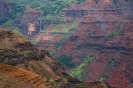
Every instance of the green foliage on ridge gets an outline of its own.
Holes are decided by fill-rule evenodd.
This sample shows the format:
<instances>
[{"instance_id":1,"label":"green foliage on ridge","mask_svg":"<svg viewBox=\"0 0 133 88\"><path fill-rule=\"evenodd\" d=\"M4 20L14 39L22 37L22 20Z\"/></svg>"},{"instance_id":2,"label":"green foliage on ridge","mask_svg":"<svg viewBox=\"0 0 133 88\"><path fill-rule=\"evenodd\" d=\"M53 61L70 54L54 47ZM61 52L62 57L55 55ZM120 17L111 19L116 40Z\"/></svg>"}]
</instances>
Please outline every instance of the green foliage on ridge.
<instances>
[{"instance_id":1,"label":"green foliage on ridge","mask_svg":"<svg viewBox=\"0 0 133 88\"><path fill-rule=\"evenodd\" d=\"M84 67L91 62L94 58L90 58L90 56L88 56L83 62L83 63L78 66L70 71L69 72L68 74L73 77L78 79L82 81L83 79L83 75Z\"/></svg>"},{"instance_id":2,"label":"green foliage on ridge","mask_svg":"<svg viewBox=\"0 0 133 88\"><path fill-rule=\"evenodd\" d=\"M45 14L51 14L54 13L52 14L58 13L64 8L65 8L69 5L73 3L78 4L86 0L6 0L12 3L15 3L21 6L23 6L27 7L28 6L43 12Z\"/></svg>"},{"instance_id":3,"label":"green foliage on ridge","mask_svg":"<svg viewBox=\"0 0 133 88\"><path fill-rule=\"evenodd\" d=\"M10 19L14 19L14 18L25 10L25 7L24 6L20 6L14 3L11 3L10 15Z\"/></svg>"}]
</instances>

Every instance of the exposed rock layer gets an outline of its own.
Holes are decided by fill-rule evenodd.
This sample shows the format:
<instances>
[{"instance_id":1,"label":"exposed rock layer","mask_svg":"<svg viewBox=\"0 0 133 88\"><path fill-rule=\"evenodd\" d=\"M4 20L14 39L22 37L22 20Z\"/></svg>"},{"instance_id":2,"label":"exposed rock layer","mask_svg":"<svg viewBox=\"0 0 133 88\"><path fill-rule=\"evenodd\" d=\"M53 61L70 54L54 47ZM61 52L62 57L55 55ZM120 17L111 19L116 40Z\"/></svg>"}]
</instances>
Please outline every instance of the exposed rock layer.
<instances>
[{"instance_id":1,"label":"exposed rock layer","mask_svg":"<svg viewBox=\"0 0 133 88\"><path fill-rule=\"evenodd\" d=\"M53 26L51 26L46 30L42 32L35 36L36 40L32 39L34 42L38 42L38 41L40 37L40 39L39 43L37 43L38 48L41 49L49 49L52 53L55 49L54 55L55 59L61 56L62 54L71 55L76 66L79 66L88 55L91 54L90 57L95 57L92 62L93 63L90 63L84 68L83 77L85 81L92 81L100 79L109 82L110 84L119 88L132 88L132 82L133 78L132 75L133 67L132 62L133 54L132 56L133 50L133 30L132 32L133 26L133 17L132 13L133 13L132 9L133 9L132 5L133 3L132 1L120 0L98 0L96 1L100 1L97 3L95 2L96 0L87 0L87 1L80 4L73 4L66 8L62 10L62 16L64 16L64 23L66 24L61 23L57 24L60 26L56 29L60 31L55 32ZM62 30L67 28L69 30L64 32ZM49 37L47 40L45 38L46 36ZM60 36L65 36L63 37ZM67 71L69 70L68 68Z\"/></svg>"}]
</instances>

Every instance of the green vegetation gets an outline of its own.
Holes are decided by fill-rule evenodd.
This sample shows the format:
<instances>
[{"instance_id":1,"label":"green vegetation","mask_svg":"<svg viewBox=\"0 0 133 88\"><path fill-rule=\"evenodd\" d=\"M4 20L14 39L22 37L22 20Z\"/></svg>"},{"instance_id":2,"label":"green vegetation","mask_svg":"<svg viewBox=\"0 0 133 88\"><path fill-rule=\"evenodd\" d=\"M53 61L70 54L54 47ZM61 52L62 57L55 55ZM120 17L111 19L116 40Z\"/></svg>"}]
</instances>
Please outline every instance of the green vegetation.
<instances>
[{"instance_id":1,"label":"green vegetation","mask_svg":"<svg viewBox=\"0 0 133 88\"><path fill-rule=\"evenodd\" d=\"M122 25L121 25L117 22L116 22L112 25L116 28L114 29L118 29L116 31L112 31L108 36L109 39L114 38L116 36L124 29Z\"/></svg>"},{"instance_id":2,"label":"green vegetation","mask_svg":"<svg viewBox=\"0 0 133 88\"><path fill-rule=\"evenodd\" d=\"M100 2L98 1L100 0L95 0L96 3Z\"/></svg>"},{"instance_id":3,"label":"green vegetation","mask_svg":"<svg viewBox=\"0 0 133 88\"><path fill-rule=\"evenodd\" d=\"M118 29L120 29L120 25L116 22L115 24L114 22L114 26Z\"/></svg>"},{"instance_id":4,"label":"green vegetation","mask_svg":"<svg viewBox=\"0 0 133 88\"><path fill-rule=\"evenodd\" d=\"M13 28L13 30L12 31L24 37L24 38L28 38L29 37L23 34L22 33L18 28Z\"/></svg>"},{"instance_id":5,"label":"green vegetation","mask_svg":"<svg viewBox=\"0 0 133 88\"><path fill-rule=\"evenodd\" d=\"M55 82L54 79L50 78L49 81L50 83L54 83Z\"/></svg>"},{"instance_id":6,"label":"green vegetation","mask_svg":"<svg viewBox=\"0 0 133 88\"><path fill-rule=\"evenodd\" d=\"M60 12L62 9L67 7L71 4L78 4L84 1L87 1L85 0L5 0L11 3L11 7L12 7L10 11L10 18L13 19L19 15L17 14L19 14L24 11L26 7L30 7L35 9L39 11L40 11L41 15L38 19L40 22L39 21L40 25L40 31L43 30L42 25L43 25L42 22L44 20L51 20L51 24L55 17L57 17L58 14L60 14Z\"/></svg>"},{"instance_id":7,"label":"green vegetation","mask_svg":"<svg viewBox=\"0 0 133 88\"><path fill-rule=\"evenodd\" d=\"M109 69L111 69L116 65L119 58L120 57L116 58L113 58L109 59L106 67L107 71Z\"/></svg>"},{"instance_id":8,"label":"green vegetation","mask_svg":"<svg viewBox=\"0 0 133 88\"><path fill-rule=\"evenodd\" d=\"M72 61L72 56L71 55L69 56L65 55L64 53L63 55L59 56L61 57L55 58L58 62L59 60L59 62L63 67L67 68L71 68L75 67L74 63Z\"/></svg>"},{"instance_id":9,"label":"green vegetation","mask_svg":"<svg viewBox=\"0 0 133 88\"><path fill-rule=\"evenodd\" d=\"M105 81L107 80L105 79L109 77L108 71L109 71L114 68L117 64L117 62L119 58L119 56L115 58L112 58L108 59L106 66L106 68L104 72L100 78L99 80L102 81L106 82Z\"/></svg>"},{"instance_id":10,"label":"green vegetation","mask_svg":"<svg viewBox=\"0 0 133 88\"><path fill-rule=\"evenodd\" d=\"M78 79L82 81L83 79L83 71L85 66L91 62L94 58L90 58L90 56L88 56L83 62L83 63L78 66L70 71L69 74L70 75L73 77Z\"/></svg>"},{"instance_id":11,"label":"green vegetation","mask_svg":"<svg viewBox=\"0 0 133 88\"><path fill-rule=\"evenodd\" d=\"M56 43L54 47L56 48L51 52L49 53L53 56L55 53L56 52L60 49L61 45L59 44L62 44L67 37L68 36L69 36L75 31L69 29L77 29L77 26L74 22L68 25L70 26L68 27L64 24L62 24L62 31L63 33L69 33L66 35L67 34L61 35L60 34L61 39ZM52 32L61 32L61 31L57 30L60 29L58 27L60 26L58 25L54 26L52 23L52 28L53 28ZM48 29L44 30L44 31L48 31L46 30Z\"/></svg>"},{"instance_id":12,"label":"green vegetation","mask_svg":"<svg viewBox=\"0 0 133 88\"><path fill-rule=\"evenodd\" d=\"M7 13L3 14L6 15L6 19L4 20L4 18L1 19L0 17L1 21L0 24L3 24L6 23L8 21L13 19L18 16L21 13L25 10L25 7L24 6L20 6L14 3L10 3L11 8L10 9L7 9ZM2 20L3 19L3 20Z\"/></svg>"},{"instance_id":13,"label":"green vegetation","mask_svg":"<svg viewBox=\"0 0 133 88\"><path fill-rule=\"evenodd\" d=\"M111 2L116 3L117 0L110 0Z\"/></svg>"},{"instance_id":14,"label":"green vegetation","mask_svg":"<svg viewBox=\"0 0 133 88\"><path fill-rule=\"evenodd\" d=\"M104 73L103 74L99 81L101 81L106 82L106 78L109 77L109 73L108 75L106 72Z\"/></svg>"},{"instance_id":15,"label":"green vegetation","mask_svg":"<svg viewBox=\"0 0 133 88\"><path fill-rule=\"evenodd\" d=\"M12 3L15 3L21 6L23 6L27 7L28 6L36 9L43 12L43 14L46 14L44 15L49 14L53 14L58 13L64 8L65 8L69 5L73 3L78 4L86 0L6 0Z\"/></svg>"},{"instance_id":16,"label":"green vegetation","mask_svg":"<svg viewBox=\"0 0 133 88\"><path fill-rule=\"evenodd\" d=\"M6 21L2 26L1 24L0 28L5 28L9 30L11 30L11 29L13 26L13 20L10 20ZM7 27L7 25L8 25L8 26Z\"/></svg>"},{"instance_id":17,"label":"green vegetation","mask_svg":"<svg viewBox=\"0 0 133 88\"><path fill-rule=\"evenodd\" d=\"M109 38L111 39L112 38L118 35L118 33L113 31L113 32L110 33L108 37Z\"/></svg>"},{"instance_id":18,"label":"green vegetation","mask_svg":"<svg viewBox=\"0 0 133 88\"><path fill-rule=\"evenodd\" d=\"M110 0L111 2L115 3L120 0ZM128 2L133 1L133 0L125 0L123 1Z\"/></svg>"},{"instance_id":19,"label":"green vegetation","mask_svg":"<svg viewBox=\"0 0 133 88\"><path fill-rule=\"evenodd\" d=\"M11 3L10 15L10 19L14 19L16 17L25 10L25 7L24 6L20 6L14 3Z\"/></svg>"},{"instance_id":20,"label":"green vegetation","mask_svg":"<svg viewBox=\"0 0 133 88\"><path fill-rule=\"evenodd\" d=\"M133 1L133 0L125 0L123 1L128 2Z\"/></svg>"},{"instance_id":21,"label":"green vegetation","mask_svg":"<svg viewBox=\"0 0 133 88\"><path fill-rule=\"evenodd\" d=\"M16 33L26 38L28 38L28 36L24 35L19 29L19 28L14 26L13 21L11 18L10 20L9 20L2 25L0 27L1 29L6 28L7 30L11 30Z\"/></svg>"},{"instance_id":22,"label":"green vegetation","mask_svg":"<svg viewBox=\"0 0 133 88\"><path fill-rule=\"evenodd\" d=\"M102 81L106 82L106 78L110 77L109 76L109 74L105 72L112 69L113 69L116 64L118 59L111 58L113 59L109 59L106 67L106 70L102 75L99 80Z\"/></svg>"}]
</instances>

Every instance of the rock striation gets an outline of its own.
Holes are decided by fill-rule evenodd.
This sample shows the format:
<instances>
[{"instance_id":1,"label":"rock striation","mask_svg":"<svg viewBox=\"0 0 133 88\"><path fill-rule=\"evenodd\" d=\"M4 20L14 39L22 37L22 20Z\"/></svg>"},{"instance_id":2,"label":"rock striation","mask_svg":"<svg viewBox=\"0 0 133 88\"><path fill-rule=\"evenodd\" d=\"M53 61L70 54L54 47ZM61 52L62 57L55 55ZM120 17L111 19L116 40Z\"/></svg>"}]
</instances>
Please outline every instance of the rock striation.
<instances>
[{"instance_id":1,"label":"rock striation","mask_svg":"<svg viewBox=\"0 0 133 88\"><path fill-rule=\"evenodd\" d=\"M133 35L132 37L133 31L132 32L133 26L133 15L132 6L133 2L132 1L120 0L86 0L88 1L78 4L73 4L62 10L62 14L61 15L65 19L64 23L59 23L57 28L56 29L60 31L54 31L54 26L50 26L47 30L40 32L37 36L36 34L35 39L39 39L37 41L33 39L31 40L38 42L36 46L40 49L47 49L51 51L53 55L54 58L59 58L62 54L71 55L76 66L80 66L85 58L89 57L94 58L92 62L87 64L84 69L82 79L85 81L103 80L118 88L132 88L132 72L133 68L132 63L133 54L132 56L133 50ZM47 40L42 38L46 36L51 37ZM69 68L65 70L69 73L70 69L71 68ZM67 29L67 31L63 31L63 30Z\"/></svg>"}]
</instances>

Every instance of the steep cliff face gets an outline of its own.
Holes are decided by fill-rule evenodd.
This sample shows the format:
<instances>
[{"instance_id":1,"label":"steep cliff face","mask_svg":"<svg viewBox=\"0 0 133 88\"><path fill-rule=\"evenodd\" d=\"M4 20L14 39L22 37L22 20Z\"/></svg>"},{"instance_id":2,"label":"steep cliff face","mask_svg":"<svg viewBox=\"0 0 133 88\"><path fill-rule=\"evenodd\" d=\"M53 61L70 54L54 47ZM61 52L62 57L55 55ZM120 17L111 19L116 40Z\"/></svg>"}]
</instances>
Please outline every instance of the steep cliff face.
<instances>
[{"instance_id":1,"label":"steep cliff face","mask_svg":"<svg viewBox=\"0 0 133 88\"><path fill-rule=\"evenodd\" d=\"M59 23L57 28L53 25L51 25L48 29L41 32L37 35L35 37L36 40L33 40L33 43L36 42L40 41L37 45L39 49L47 49L51 51L52 51L53 56L56 58L60 57L62 54L71 55L76 66L80 66L84 61L87 57L92 58L84 67L82 64L84 71L83 69L80 75L82 80L90 81L99 80L103 80L109 82L110 84L119 88L132 88L132 68L133 48L132 43L133 45L133 35L132 37L133 31L132 32L133 24L132 6L133 2L132 1L118 0L99 0L97 3L96 0L89 0L80 4L73 4L66 8L62 11L62 15L64 18L64 23L60 24ZM65 71L72 72L69 68ZM48 37L47 39L44 37ZM57 29L57 31L54 30Z\"/></svg>"},{"instance_id":2,"label":"steep cliff face","mask_svg":"<svg viewBox=\"0 0 133 88\"><path fill-rule=\"evenodd\" d=\"M74 78L73 78L67 74L66 74L64 70L59 63L60 62L55 61L47 51L43 50L39 50L33 45L24 38L13 32L4 30L0 30L0 88L8 88L6 87L13 88L19 88L17 87L24 88L66 88L99 88L110 88L109 84L104 84L106 83L100 82L84 83Z\"/></svg>"}]
</instances>

